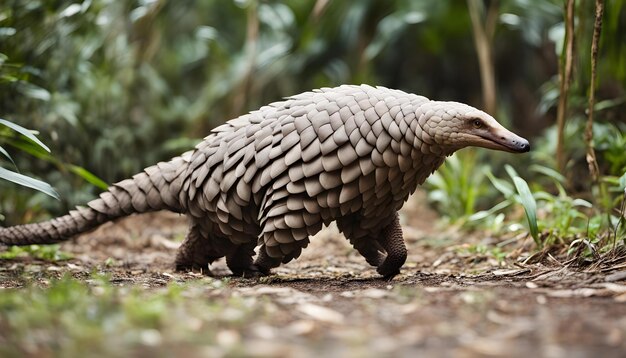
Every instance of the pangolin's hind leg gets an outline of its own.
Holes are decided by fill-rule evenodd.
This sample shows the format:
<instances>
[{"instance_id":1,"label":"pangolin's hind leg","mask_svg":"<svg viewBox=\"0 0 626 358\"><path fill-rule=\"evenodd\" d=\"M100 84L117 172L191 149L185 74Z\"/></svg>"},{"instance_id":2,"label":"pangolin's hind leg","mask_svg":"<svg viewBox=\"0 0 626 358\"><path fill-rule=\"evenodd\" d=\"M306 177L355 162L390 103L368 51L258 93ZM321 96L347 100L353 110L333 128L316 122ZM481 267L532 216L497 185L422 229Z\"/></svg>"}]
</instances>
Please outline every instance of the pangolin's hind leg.
<instances>
[{"instance_id":1,"label":"pangolin's hind leg","mask_svg":"<svg viewBox=\"0 0 626 358\"><path fill-rule=\"evenodd\" d=\"M194 223L191 225L186 237L179 248L176 256L175 263L177 271L199 271L210 276L209 264L223 256L216 252L211 245L210 235L203 230L200 225Z\"/></svg>"},{"instance_id":2,"label":"pangolin's hind leg","mask_svg":"<svg viewBox=\"0 0 626 358\"><path fill-rule=\"evenodd\" d=\"M396 213L393 221L382 230L378 239L378 242L387 253L387 255L382 263L377 268L377 272L387 279L391 279L396 275L400 273L400 269L406 261L407 255L407 250L404 241L398 214Z\"/></svg>"},{"instance_id":3,"label":"pangolin's hind leg","mask_svg":"<svg viewBox=\"0 0 626 358\"><path fill-rule=\"evenodd\" d=\"M274 232L265 232L263 238L265 243L260 247L259 252L254 264L263 274L268 275L271 273L271 269L277 267L282 263L287 263L290 261L299 257L302 251L302 249L307 247L309 243L308 237L303 238L299 236L300 240L293 240L292 242L275 244L276 245L267 245L268 242L272 242L276 243L276 240L273 238Z\"/></svg>"},{"instance_id":4,"label":"pangolin's hind leg","mask_svg":"<svg viewBox=\"0 0 626 358\"><path fill-rule=\"evenodd\" d=\"M271 269L277 267L281 264L282 257L272 257L268 254L266 245L265 244L260 247L259 252L254 264L263 275L268 275L271 273Z\"/></svg>"},{"instance_id":5,"label":"pangolin's hind leg","mask_svg":"<svg viewBox=\"0 0 626 358\"><path fill-rule=\"evenodd\" d=\"M249 278L267 275L259 269L253 262L253 257L255 254L254 250L256 245L256 241L252 241L252 243L239 245L233 252L226 256L226 261L229 268L232 272L234 276L244 277Z\"/></svg>"}]
</instances>

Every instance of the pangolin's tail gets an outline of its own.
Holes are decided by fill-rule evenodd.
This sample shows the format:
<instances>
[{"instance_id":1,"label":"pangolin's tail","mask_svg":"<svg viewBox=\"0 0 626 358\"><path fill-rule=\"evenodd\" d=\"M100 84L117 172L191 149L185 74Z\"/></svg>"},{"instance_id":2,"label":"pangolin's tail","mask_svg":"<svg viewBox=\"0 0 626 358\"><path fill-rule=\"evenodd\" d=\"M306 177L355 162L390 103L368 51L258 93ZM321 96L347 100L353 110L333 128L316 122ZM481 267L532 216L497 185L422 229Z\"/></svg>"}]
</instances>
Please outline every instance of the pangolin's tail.
<instances>
[{"instance_id":1,"label":"pangolin's tail","mask_svg":"<svg viewBox=\"0 0 626 358\"><path fill-rule=\"evenodd\" d=\"M67 215L44 222L0 228L0 244L11 245L50 244L65 240L77 234L88 231L108 221L135 213L140 213L165 209L178 212L183 211L179 196L187 166L187 162L179 156L168 162L162 162L145 169L131 179L127 179L112 185L107 191L102 193L99 198L89 202L86 207L78 207Z\"/></svg>"}]
</instances>

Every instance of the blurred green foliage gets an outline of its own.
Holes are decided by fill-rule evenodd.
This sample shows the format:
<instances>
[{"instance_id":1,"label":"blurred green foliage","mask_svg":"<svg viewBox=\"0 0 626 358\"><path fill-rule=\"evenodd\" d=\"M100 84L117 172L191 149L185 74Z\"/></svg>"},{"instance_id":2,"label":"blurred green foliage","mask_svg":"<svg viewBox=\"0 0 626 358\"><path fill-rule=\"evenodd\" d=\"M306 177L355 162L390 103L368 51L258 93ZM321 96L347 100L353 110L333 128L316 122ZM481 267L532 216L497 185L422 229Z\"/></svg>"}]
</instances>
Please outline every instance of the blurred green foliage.
<instances>
[{"instance_id":1,"label":"blurred green foliage","mask_svg":"<svg viewBox=\"0 0 626 358\"><path fill-rule=\"evenodd\" d=\"M56 261L67 260L72 258L71 254L61 251L58 244L51 245L42 245L14 246L11 247L7 250L0 253L0 259L13 259L26 256L47 261Z\"/></svg>"},{"instance_id":2,"label":"blurred green foliage","mask_svg":"<svg viewBox=\"0 0 626 358\"><path fill-rule=\"evenodd\" d=\"M274 100L313 88L348 83L368 83L398 88L440 99L454 99L480 106L480 85L466 4L458 1L314 1L170 1L150 0L122 2L109 0L62 1L6 0L0 6L0 115L21 125L40 130L43 141L51 147L53 156L61 163L73 163L109 183L126 178L147 165L183 152L217 124ZM558 23L560 11L556 1L542 2L538 8L521 0L503 3L496 45L496 63L501 76L502 120L525 126L514 108L532 108L518 99L534 95L534 89L552 75L532 62L547 62L554 54L541 52L551 26ZM33 161L15 149L11 151L25 172L40 174L61 193L62 203L56 203L1 183L0 211L8 214L7 223L29 221L46 212L58 214L93 197L99 190L68 170L53 163Z\"/></svg>"}]
</instances>

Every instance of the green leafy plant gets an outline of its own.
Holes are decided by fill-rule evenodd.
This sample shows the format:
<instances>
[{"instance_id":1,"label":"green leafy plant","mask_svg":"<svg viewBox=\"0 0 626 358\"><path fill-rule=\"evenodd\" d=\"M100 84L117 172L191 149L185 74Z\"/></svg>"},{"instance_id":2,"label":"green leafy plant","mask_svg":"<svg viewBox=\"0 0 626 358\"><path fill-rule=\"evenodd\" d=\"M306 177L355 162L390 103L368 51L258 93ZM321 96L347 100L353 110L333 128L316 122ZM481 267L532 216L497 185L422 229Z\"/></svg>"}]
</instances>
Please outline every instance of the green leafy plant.
<instances>
[{"instance_id":1,"label":"green leafy plant","mask_svg":"<svg viewBox=\"0 0 626 358\"><path fill-rule=\"evenodd\" d=\"M457 249L460 253L464 254L480 256L485 257L490 257L496 260L500 263L502 263L506 257L508 253L498 246L491 246L479 243L465 246L462 246Z\"/></svg>"},{"instance_id":2,"label":"green leafy plant","mask_svg":"<svg viewBox=\"0 0 626 358\"><path fill-rule=\"evenodd\" d=\"M557 240L566 240L584 232L588 229L588 217L586 211L593 205L585 200L568 196L562 184L565 179L555 171L549 168L535 165L530 167L531 171L548 177L553 180L558 191L556 195L543 190L537 190L533 193L524 179L520 177L512 167L507 165L505 168L511 181L497 178L491 173L487 172L487 176L497 190L504 196L505 200L499 203L488 210L478 212L470 217L470 220L482 220L506 209L514 204L519 204L523 207L530 233L538 247L542 247Z\"/></svg>"},{"instance_id":3,"label":"green leafy plant","mask_svg":"<svg viewBox=\"0 0 626 358\"><path fill-rule=\"evenodd\" d=\"M468 150L456 154L446 158L444 165L431 175L426 182L426 186L428 189L428 199L435 204L439 211L449 219L454 222L463 222L476 211L476 206L479 198L485 194L489 189L486 182L484 173L485 165L481 171L476 152L472 150Z\"/></svg>"},{"instance_id":4,"label":"green leafy plant","mask_svg":"<svg viewBox=\"0 0 626 358\"><path fill-rule=\"evenodd\" d=\"M510 173L516 188L519 196L519 200L524 208L531 235L537 244L541 247L541 243L539 239L539 232L537 222L537 205L535 199L532 194L530 190L526 181L520 177L515 175L515 173ZM507 167L508 169L512 167Z\"/></svg>"},{"instance_id":5,"label":"green leafy plant","mask_svg":"<svg viewBox=\"0 0 626 358\"><path fill-rule=\"evenodd\" d=\"M0 179L8 180L22 186L28 187L37 190L55 198L58 200L60 195L48 184L44 182L19 173L19 172L9 170L3 167L0 167ZM27 139L34 152L42 152L49 153L50 149L37 138L31 131L4 119L0 119L0 124L20 134ZM13 159L5 149L0 145L0 153L7 159L17 168ZM4 138L6 142L8 136L2 134L3 130L0 130L0 140Z\"/></svg>"},{"instance_id":6,"label":"green leafy plant","mask_svg":"<svg viewBox=\"0 0 626 358\"><path fill-rule=\"evenodd\" d=\"M0 180L4 180L15 183L22 186L34 189L40 192L60 200L60 196L55 188L45 182L27 175L20 173L13 157L6 148L10 147L18 153L26 153L53 165L63 171L69 172L98 188L102 190L108 187L106 183L87 170L76 165L65 163L50 154L50 150L37 136L38 132L27 129L13 122L0 118L0 155L9 166L12 166L15 170L8 169L0 164ZM25 201L20 199L25 196L18 193L20 192L9 192L0 199L11 200L13 207ZM0 219L5 219L1 215Z\"/></svg>"},{"instance_id":7,"label":"green leafy plant","mask_svg":"<svg viewBox=\"0 0 626 358\"><path fill-rule=\"evenodd\" d=\"M86 169L76 165L65 163L50 154L50 150L46 147L41 147L43 144L35 136L31 136L39 142L35 143L13 138L7 138L6 142L15 148L54 165L62 170L66 170L96 187L102 190L106 190L108 188L108 184ZM58 194L54 197L59 199Z\"/></svg>"},{"instance_id":8,"label":"green leafy plant","mask_svg":"<svg viewBox=\"0 0 626 358\"><path fill-rule=\"evenodd\" d=\"M603 163L606 167L606 173L609 175L619 175L626 172L626 154L625 150L626 146L626 125L618 124L596 123L594 126L594 137L596 144L596 149L601 157Z\"/></svg>"},{"instance_id":9,"label":"green leafy plant","mask_svg":"<svg viewBox=\"0 0 626 358\"><path fill-rule=\"evenodd\" d=\"M535 198L531 192L526 181L518 175L516 171L509 165L505 165L505 169L513 183L497 178L490 171L486 171L486 175L494 186L505 198L505 200L497 204L490 209L477 212L469 217L469 221L483 220L492 216L510 206L516 203L521 204L524 209L530 233L538 247L542 246L539 236L539 229L537 219L537 204Z\"/></svg>"}]
</instances>

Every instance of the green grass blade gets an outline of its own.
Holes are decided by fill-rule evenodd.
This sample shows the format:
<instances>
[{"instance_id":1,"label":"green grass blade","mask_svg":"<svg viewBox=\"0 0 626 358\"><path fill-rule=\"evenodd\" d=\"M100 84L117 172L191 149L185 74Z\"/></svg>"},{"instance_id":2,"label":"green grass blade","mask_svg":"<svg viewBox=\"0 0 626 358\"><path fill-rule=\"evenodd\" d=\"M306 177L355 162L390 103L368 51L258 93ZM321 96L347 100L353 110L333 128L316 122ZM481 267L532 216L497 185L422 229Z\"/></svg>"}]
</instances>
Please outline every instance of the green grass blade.
<instances>
[{"instance_id":1,"label":"green grass blade","mask_svg":"<svg viewBox=\"0 0 626 358\"><path fill-rule=\"evenodd\" d=\"M517 177L519 176L518 174L512 166L508 164L505 165L505 170L511 178Z\"/></svg>"},{"instance_id":2,"label":"green grass blade","mask_svg":"<svg viewBox=\"0 0 626 358\"><path fill-rule=\"evenodd\" d=\"M4 179L13 182L22 186L28 187L37 190L50 196L58 200L60 200L59 194L48 184L44 182L6 169L0 166L0 179Z\"/></svg>"},{"instance_id":3,"label":"green grass blade","mask_svg":"<svg viewBox=\"0 0 626 358\"><path fill-rule=\"evenodd\" d=\"M545 166L535 165L531 165L529 168L530 170L544 175L549 177L559 184L565 183L566 182L566 178L561 174L557 171L551 168Z\"/></svg>"},{"instance_id":4,"label":"green grass blade","mask_svg":"<svg viewBox=\"0 0 626 358\"><path fill-rule=\"evenodd\" d=\"M526 181L519 176L515 176L513 180L518 193L528 221L530 232L536 244L540 247L542 246L539 240L539 232L537 222L537 205L535 200L530 190Z\"/></svg>"},{"instance_id":5,"label":"green grass blade","mask_svg":"<svg viewBox=\"0 0 626 358\"><path fill-rule=\"evenodd\" d=\"M488 178L495 188L507 198L511 197L514 193L514 192L510 184L505 181L501 179L496 178L491 172L492 171L487 170L485 173Z\"/></svg>"},{"instance_id":6,"label":"green grass blade","mask_svg":"<svg viewBox=\"0 0 626 358\"><path fill-rule=\"evenodd\" d=\"M6 120L0 118L0 124L4 125L10 128L23 135L29 139L48 152L50 152L50 149L42 142L29 130L16 124Z\"/></svg>"}]
</instances>

